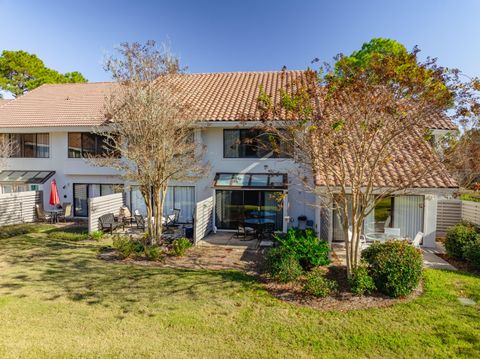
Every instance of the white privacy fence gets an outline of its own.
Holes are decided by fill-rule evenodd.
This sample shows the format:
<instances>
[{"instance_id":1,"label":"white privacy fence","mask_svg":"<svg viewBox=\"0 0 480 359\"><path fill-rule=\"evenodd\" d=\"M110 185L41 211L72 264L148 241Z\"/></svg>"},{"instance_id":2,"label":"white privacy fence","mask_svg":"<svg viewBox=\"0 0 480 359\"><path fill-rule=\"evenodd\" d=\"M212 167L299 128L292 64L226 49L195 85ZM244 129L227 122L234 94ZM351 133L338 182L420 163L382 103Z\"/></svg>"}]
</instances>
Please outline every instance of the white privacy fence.
<instances>
[{"instance_id":1,"label":"white privacy fence","mask_svg":"<svg viewBox=\"0 0 480 359\"><path fill-rule=\"evenodd\" d=\"M462 219L477 225L480 226L480 202L466 201L462 201Z\"/></svg>"},{"instance_id":2,"label":"white privacy fence","mask_svg":"<svg viewBox=\"0 0 480 359\"><path fill-rule=\"evenodd\" d=\"M194 242L197 243L212 231L213 227L213 196L206 199L197 203L195 208L194 225Z\"/></svg>"},{"instance_id":3,"label":"white privacy fence","mask_svg":"<svg viewBox=\"0 0 480 359\"><path fill-rule=\"evenodd\" d=\"M28 191L26 192L20 192L4 194L0 194L0 226L33 222L36 220L36 215L35 204L42 204L42 192L38 191Z\"/></svg>"},{"instance_id":4,"label":"white privacy fence","mask_svg":"<svg viewBox=\"0 0 480 359\"><path fill-rule=\"evenodd\" d=\"M463 220L480 226L480 202L465 201L453 199L454 200L439 200L437 208L437 236L444 236L449 227L451 227L457 224Z\"/></svg>"},{"instance_id":5,"label":"white privacy fence","mask_svg":"<svg viewBox=\"0 0 480 359\"><path fill-rule=\"evenodd\" d=\"M118 216L121 208L124 204L124 197L123 193L117 193L113 194L88 199L88 232L91 233L99 229L99 224L98 220L101 216L105 214L112 213L116 216Z\"/></svg>"}]
</instances>

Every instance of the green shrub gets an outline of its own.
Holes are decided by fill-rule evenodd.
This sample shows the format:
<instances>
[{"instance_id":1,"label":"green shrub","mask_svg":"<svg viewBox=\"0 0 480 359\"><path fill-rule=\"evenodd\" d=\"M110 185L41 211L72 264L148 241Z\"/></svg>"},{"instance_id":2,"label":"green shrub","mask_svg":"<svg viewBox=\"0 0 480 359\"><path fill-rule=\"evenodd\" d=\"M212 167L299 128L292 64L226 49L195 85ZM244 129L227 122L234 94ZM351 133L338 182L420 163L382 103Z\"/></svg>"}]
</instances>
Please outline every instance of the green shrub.
<instances>
[{"instance_id":1,"label":"green shrub","mask_svg":"<svg viewBox=\"0 0 480 359\"><path fill-rule=\"evenodd\" d=\"M179 238L174 240L172 243L172 249L175 256L184 256L186 252L192 245L191 241L189 239L182 237L184 238Z\"/></svg>"},{"instance_id":2,"label":"green shrub","mask_svg":"<svg viewBox=\"0 0 480 359\"><path fill-rule=\"evenodd\" d=\"M361 296L365 294L370 294L376 290L376 287L373 279L370 275L367 267L365 264L361 264L360 266L353 270L351 278L349 280L350 291L355 295Z\"/></svg>"},{"instance_id":3,"label":"green shrub","mask_svg":"<svg viewBox=\"0 0 480 359\"><path fill-rule=\"evenodd\" d=\"M420 252L406 241L395 240L382 243L376 242L362 252L362 257L369 265L369 271L377 288L380 292L392 297L396 297L405 296L411 293L418 285L420 281L422 273L423 258Z\"/></svg>"},{"instance_id":4,"label":"green shrub","mask_svg":"<svg viewBox=\"0 0 480 359\"><path fill-rule=\"evenodd\" d=\"M273 278L280 282L285 283L289 282L296 281L301 274L302 276L303 270L295 254L287 248L283 247L277 247L269 250L266 255L266 270L270 275Z\"/></svg>"},{"instance_id":5,"label":"green shrub","mask_svg":"<svg viewBox=\"0 0 480 359\"><path fill-rule=\"evenodd\" d=\"M275 239L279 242L281 246L286 248L295 254L295 255L304 269L308 269L313 267L326 265L330 263L329 257L328 256L330 249L327 242L319 239L314 231L310 229L305 230L301 230L293 228L290 228L286 235L276 235Z\"/></svg>"},{"instance_id":6,"label":"green shrub","mask_svg":"<svg viewBox=\"0 0 480 359\"><path fill-rule=\"evenodd\" d=\"M123 258L127 258L132 256L132 255L140 252L139 249L140 247L138 246L139 242L131 240L130 238L126 237L119 237L113 239L113 247L122 257ZM143 247L142 250L140 251L143 251Z\"/></svg>"},{"instance_id":7,"label":"green shrub","mask_svg":"<svg viewBox=\"0 0 480 359\"><path fill-rule=\"evenodd\" d=\"M473 241L468 242L465 246L464 249L464 256L466 260L472 264L475 268L480 269L480 236L477 236L477 239Z\"/></svg>"},{"instance_id":8,"label":"green shrub","mask_svg":"<svg viewBox=\"0 0 480 359\"><path fill-rule=\"evenodd\" d=\"M325 297L336 291L338 288L337 282L329 279L325 277L325 270L319 268L315 268L308 272L305 277L305 281L303 287L303 291L308 294L318 297Z\"/></svg>"},{"instance_id":9,"label":"green shrub","mask_svg":"<svg viewBox=\"0 0 480 359\"><path fill-rule=\"evenodd\" d=\"M462 223L448 229L446 236L445 243L445 248L447 253L451 258L458 259L464 259L464 248L466 244L476 239L477 235L476 229L473 225Z\"/></svg>"},{"instance_id":10,"label":"green shrub","mask_svg":"<svg viewBox=\"0 0 480 359\"><path fill-rule=\"evenodd\" d=\"M98 231L94 231L90 234L89 239L95 240L98 241L104 236L104 233L102 231L96 230Z\"/></svg>"},{"instance_id":11,"label":"green shrub","mask_svg":"<svg viewBox=\"0 0 480 359\"><path fill-rule=\"evenodd\" d=\"M163 253L163 252L161 249L161 248L153 246L149 246L144 248L144 254L147 260L154 261L158 261L161 257Z\"/></svg>"}]
</instances>

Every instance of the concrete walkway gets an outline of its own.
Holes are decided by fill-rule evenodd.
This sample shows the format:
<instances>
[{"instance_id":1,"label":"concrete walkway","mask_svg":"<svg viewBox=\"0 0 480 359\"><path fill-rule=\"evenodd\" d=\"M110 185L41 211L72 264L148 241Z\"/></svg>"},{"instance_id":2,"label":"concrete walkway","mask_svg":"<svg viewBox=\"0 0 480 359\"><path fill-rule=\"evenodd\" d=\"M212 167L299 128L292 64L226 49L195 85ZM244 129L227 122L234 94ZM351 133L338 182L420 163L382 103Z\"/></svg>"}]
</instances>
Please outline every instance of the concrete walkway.
<instances>
[{"instance_id":1,"label":"concrete walkway","mask_svg":"<svg viewBox=\"0 0 480 359\"><path fill-rule=\"evenodd\" d=\"M422 248L422 252L424 260L423 264L425 268L440 269L444 269L454 271L458 269L453 266L440 257L435 254L438 253L444 253L443 247L438 243L436 248ZM345 247L344 243L332 243L332 247L338 261L345 265L346 265L346 254Z\"/></svg>"}]
</instances>

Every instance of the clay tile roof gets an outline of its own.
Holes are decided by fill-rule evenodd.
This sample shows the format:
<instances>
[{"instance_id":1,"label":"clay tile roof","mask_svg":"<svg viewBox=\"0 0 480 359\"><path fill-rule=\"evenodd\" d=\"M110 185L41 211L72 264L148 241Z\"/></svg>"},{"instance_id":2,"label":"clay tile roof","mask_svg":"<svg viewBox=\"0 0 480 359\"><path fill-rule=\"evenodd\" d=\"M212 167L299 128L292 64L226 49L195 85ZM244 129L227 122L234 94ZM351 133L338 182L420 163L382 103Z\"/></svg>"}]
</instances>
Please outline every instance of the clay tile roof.
<instances>
[{"instance_id":1,"label":"clay tile roof","mask_svg":"<svg viewBox=\"0 0 480 359\"><path fill-rule=\"evenodd\" d=\"M14 128L29 127L52 127L75 126L93 126L98 125L104 122L102 114L104 99L109 92L112 85L111 83L88 83L84 84L50 84L41 86L22 96L0 107L0 127Z\"/></svg>"},{"instance_id":2,"label":"clay tile roof","mask_svg":"<svg viewBox=\"0 0 480 359\"><path fill-rule=\"evenodd\" d=\"M188 74L179 77L178 84L179 88L184 91L186 100L194 108L199 120L206 121L232 121L242 119L254 120L259 118L259 113L257 109L257 99L260 93L260 84L272 96L274 101L279 101L279 89L286 89L286 84L303 76L304 71L274 71L270 72L240 72ZM111 91L113 83L64 84L44 85L20 97L7 106L3 106L0 110L0 127L45 127L80 126L96 126L105 122L103 107L105 98Z\"/></svg>"},{"instance_id":3,"label":"clay tile roof","mask_svg":"<svg viewBox=\"0 0 480 359\"><path fill-rule=\"evenodd\" d=\"M11 101L11 99L6 99L0 98L0 107Z\"/></svg>"},{"instance_id":4,"label":"clay tile roof","mask_svg":"<svg viewBox=\"0 0 480 359\"><path fill-rule=\"evenodd\" d=\"M409 188L458 188L457 182L453 179L444 166L433 152L429 144L418 134L419 138L415 138L413 134L401 141L402 143L396 146L392 154L393 160L387 165L376 173L373 185L376 187L398 187L408 185ZM329 176L327 172L317 168L315 178L315 182L317 186L338 186L333 176ZM412 183L412 171L417 174L415 179ZM433 169L431 169L431 164L437 162ZM420 179L418 175L420 173L425 173ZM430 168L426 167L429 162Z\"/></svg>"},{"instance_id":5,"label":"clay tile roof","mask_svg":"<svg viewBox=\"0 0 480 359\"><path fill-rule=\"evenodd\" d=\"M235 72L190 74L179 76L178 87L185 92L186 101L194 108L199 120L206 121L219 121L252 120L259 119L259 113L257 109L257 101L260 91L260 85L272 98L275 104L279 99L279 89L288 89L288 84L303 79L305 75L303 71L268 71L264 72ZM93 126L100 125L105 122L103 107L105 98L112 91L113 83L105 82L101 83L69 84L54 84L44 85L0 107L0 128ZM432 128L447 129L455 128L448 118L440 116L432 120Z\"/></svg>"}]
</instances>

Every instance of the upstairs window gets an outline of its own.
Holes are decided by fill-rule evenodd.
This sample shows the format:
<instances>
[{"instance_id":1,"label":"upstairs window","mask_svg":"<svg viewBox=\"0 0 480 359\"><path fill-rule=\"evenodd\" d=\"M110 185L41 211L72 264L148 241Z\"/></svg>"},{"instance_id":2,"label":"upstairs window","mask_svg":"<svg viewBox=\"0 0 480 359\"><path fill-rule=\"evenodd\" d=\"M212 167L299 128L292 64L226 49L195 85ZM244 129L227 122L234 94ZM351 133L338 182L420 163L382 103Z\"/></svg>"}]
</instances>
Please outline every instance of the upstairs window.
<instances>
[{"instance_id":1,"label":"upstairs window","mask_svg":"<svg viewBox=\"0 0 480 359\"><path fill-rule=\"evenodd\" d=\"M288 150L288 145L281 140L278 135L269 134L256 129L224 129L224 158L260 158L264 157L283 158L290 158L292 151Z\"/></svg>"},{"instance_id":2,"label":"upstairs window","mask_svg":"<svg viewBox=\"0 0 480 359\"><path fill-rule=\"evenodd\" d=\"M83 132L69 132L68 135L68 157L71 158L98 157L108 154L108 146L106 138L102 136L93 133Z\"/></svg>"},{"instance_id":3,"label":"upstairs window","mask_svg":"<svg viewBox=\"0 0 480 359\"><path fill-rule=\"evenodd\" d=\"M49 133L24 133L20 134L16 133L14 134L1 134L2 141L8 141L12 146L12 152L10 157L15 158L49 158Z\"/></svg>"}]
</instances>

